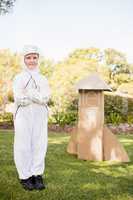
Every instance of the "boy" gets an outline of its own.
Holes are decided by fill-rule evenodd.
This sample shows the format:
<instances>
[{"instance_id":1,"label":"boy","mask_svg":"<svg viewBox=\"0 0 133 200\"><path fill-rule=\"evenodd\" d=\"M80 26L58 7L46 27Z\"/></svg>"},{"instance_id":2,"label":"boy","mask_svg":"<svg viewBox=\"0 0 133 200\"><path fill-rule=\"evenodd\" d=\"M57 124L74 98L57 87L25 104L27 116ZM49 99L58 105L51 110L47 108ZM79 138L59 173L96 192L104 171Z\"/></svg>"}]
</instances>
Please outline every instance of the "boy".
<instances>
[{"instance_id":1,"label":"boy","mask_svg":"<svg viewBox=\"0 0 133 200\"><path fill-rule=\"evenodd\" d=\"M37 46L24 46L23 57L23 68L22 72L16 75L13 81L13 92L16 109L13 115L14 117L14 128L15 132L14 141L14 159L15 163L19 176L20 182L24 188L29 190L38 189L44 189L45 187L42 176L45 168L45 158L47 149L48 133L48 108L47 104L51 96L50 88L46 77L41 74L39 68L38 64L39 60L39 52Z\"/></svg>"}]
</instances>

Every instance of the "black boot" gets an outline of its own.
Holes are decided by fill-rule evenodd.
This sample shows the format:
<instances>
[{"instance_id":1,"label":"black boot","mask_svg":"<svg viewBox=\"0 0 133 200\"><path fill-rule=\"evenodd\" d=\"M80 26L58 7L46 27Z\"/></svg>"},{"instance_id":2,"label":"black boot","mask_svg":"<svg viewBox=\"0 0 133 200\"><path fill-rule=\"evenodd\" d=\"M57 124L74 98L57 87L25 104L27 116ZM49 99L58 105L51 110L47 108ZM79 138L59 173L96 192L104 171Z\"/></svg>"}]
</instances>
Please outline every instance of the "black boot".
<instances>
[{"instance_id":1,"label":"black boot","mask_svg":"<svg viewBox=\"0 0 133 200\"><path fill-rule=\"evenodd\" d=\"M29 190L33 190L34 188L33 180L32 177L27 178L29 179L21 179L20 182L22 185L24 189Z\"/></svg>"},{"instance_id":2,"label":"black boot","mask_svg":"<svg viewBox=\"0 0 133 200\"><path fill-rule=\"evenodd\" d=\"M34 186L34 188L40 190L45 189L45 185L43 181L43 179L41 175L36 175L38 176L33 175L32 178Z\"/></svg>"}]
</instances>

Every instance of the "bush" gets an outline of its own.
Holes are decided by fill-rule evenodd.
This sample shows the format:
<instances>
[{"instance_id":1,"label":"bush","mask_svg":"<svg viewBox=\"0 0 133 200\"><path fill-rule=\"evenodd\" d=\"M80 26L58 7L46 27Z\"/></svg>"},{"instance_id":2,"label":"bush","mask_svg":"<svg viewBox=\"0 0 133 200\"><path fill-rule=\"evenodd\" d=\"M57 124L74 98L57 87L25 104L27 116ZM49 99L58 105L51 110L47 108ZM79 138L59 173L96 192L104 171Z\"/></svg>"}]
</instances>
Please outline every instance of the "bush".
<instances>
[{"instance_id":1,"label":"bush","mask_svg":"<svg viewBox=\"0 0 133 200\"><path fill-rule=\"evenodd\" d=\"M111 123L115 125L122 123L126 123L133 124L133 99L116 95L113 93L105 93L105 106L104 110L105 114L105 123ZM55 123L60 125L71 124L75 124L78 118L78 99L76 96L76 99L72 102L71 102L70 106L67 107L66 111L58 112L56 111L52 116L50 123Z\"/></svg>"},{"instance_id":2,"label":"bush","mask_svg":"<svg viewBox=\"0 0 133 200\"><path fill-rule=\"evenodd\" d=\"M123 97L116 95L115 95L112 93L106 93L105 96L105 122L108 123L116 124L125 123L133 123L133 99L131 98Z\"/></svg>"},{"instance_id":3,"label":"bush","mask_svg":"<svg viewBox=\"0 0 133 200\"><path fill-rule=\"evenodd\" d=\"M129 98L122 97L117 95L115 95L112 93L105 93L105 123L111 123L116 125L122 123L126 123L133 124L133 99ZM53 101L52 100L49 104L49 105L51 108L52 112L50 116L49 117L49 123L52 124L57 124L61 126L68 125L73 125L77 123L78 115L78 97L76 96L74 97L76 98L70 101L72 102L68 103L68 101L65 105L65 101L63 104L65 108L64 107L61 111L56 103L55 105ZM11 113L0 114L0 123L5 123L12 124L13 122L13 117Z\"/></svg>"},{"instance_id":4,"label":"bush","mask_svg":"<svg viewBox=\"0 0 133 200\"><path fill-rule=\"evenodd\" d=\"M3 125L4 124L13 125L13 117L12 113L5 112L5 113L0 114L0 126L2 124Z\"/></svg>"},{"instance_id":5,"label":"bush","mask_svg":"<svg viewBox=\"0 0 133 200\"><path fill-rule=\"evenodd\" d=\"M49 118L49 123L54 124L52 123L57 124L58 124L62 126L67 125L65 124L71 125L75 124L77 120L78 116L78 100L77 98L75 99L69 104L66 103L63 109L59 110L58 105L52 105L52 113L50 117Z\"/></svg>"},{"instance_id":6,"label":"bush","mask_svg":"<svg viewBox=\"0 0 133 200\"><path fill-rule=\"evenodd\" d=\"M118 91L122 93L126 93L130 95L133 95L133 82L129 82L131 83L124 83L119 86L117 90Z\"/></svg>"}]
</instances>

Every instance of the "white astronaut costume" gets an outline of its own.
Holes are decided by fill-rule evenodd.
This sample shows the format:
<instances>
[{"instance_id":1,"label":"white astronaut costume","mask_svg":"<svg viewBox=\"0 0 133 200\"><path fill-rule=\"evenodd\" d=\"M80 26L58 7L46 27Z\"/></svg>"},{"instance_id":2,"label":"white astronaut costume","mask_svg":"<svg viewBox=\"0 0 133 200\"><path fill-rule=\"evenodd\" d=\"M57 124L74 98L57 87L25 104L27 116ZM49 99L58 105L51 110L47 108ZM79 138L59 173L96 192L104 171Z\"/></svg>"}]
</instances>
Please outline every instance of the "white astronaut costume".
<instances>
[{"instance_id":1,"label":"white astronaut costume","mask_svg":"<svg viewBox=\"0 0 133 200\"><path fill-rule=\"evenodd\" d=\"M15 135L14 136L14 159L15 163L20 179L26 179L34 175L42 175L45 169L45 158L47 149L48 135L48 119L49 113L47 104L51 96L50 88L46 77L41 74L38 66L34 69L29 69L24 63L22 72L16 75L13 81L13 91L15 107L16 108L13 114ZM31 53L39 53L37 48L33 46L30 46L25 48L24 52L24 56Z\"/></svg>"}]
</instances>

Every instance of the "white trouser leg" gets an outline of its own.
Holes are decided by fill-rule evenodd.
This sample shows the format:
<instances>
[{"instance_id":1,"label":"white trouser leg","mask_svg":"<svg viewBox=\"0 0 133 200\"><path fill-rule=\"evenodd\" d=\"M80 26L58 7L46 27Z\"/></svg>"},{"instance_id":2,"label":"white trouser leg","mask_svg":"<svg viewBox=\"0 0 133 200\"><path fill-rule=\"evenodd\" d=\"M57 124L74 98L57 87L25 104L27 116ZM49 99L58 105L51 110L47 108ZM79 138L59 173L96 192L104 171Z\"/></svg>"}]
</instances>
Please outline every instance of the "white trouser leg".
<instances>
[{"instance_id":1,"label":"white trouser leg","mask_svg":"<svg viewBox=\"0 0 133 200\"><path fill-rule=\"evenodd\" d=\"M48 123L47 110L42 107L39 107L41 108L35 111L37 112L34 112L34 117L35 124L33 129L32 144L32 167L31 172L32 170L32 175L39 175L43 174L45 167L45 158L47 149L48 137Z\"/></svg>"},{"instance_id":2,"label":"white trouser leg","mask_svg":"<svg viewBox=\"0 0 133 200\"><path fill-rule=\"evenodd\" d=\"M14 140L14 159L15 163L19 176L20 179L25 179L29 178L32 174L31 173L31 137L32 133L31 132L31 126L30 119L27 120L23 115L20 115L23 113L18 113L15 121L14 122L15 133Z\"/></svg>"}]
</instances>

